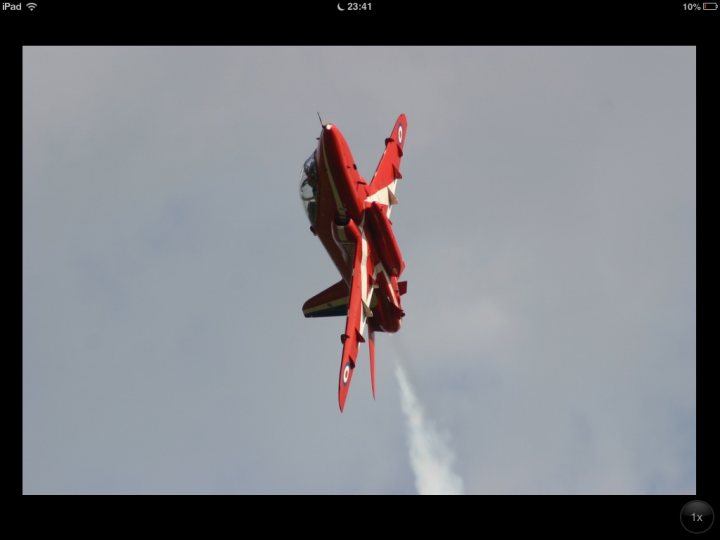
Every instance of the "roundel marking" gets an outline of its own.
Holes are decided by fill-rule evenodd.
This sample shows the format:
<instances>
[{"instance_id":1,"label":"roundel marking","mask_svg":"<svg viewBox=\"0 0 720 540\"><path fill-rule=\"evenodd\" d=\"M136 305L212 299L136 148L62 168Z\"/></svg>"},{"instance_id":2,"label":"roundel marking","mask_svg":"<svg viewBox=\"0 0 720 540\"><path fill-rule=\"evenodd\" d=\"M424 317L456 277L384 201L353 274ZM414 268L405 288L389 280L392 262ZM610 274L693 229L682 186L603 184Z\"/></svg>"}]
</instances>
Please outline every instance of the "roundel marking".
<instances>
[{"instance_id":1,"label":"roundel marking","mask_svg":"<svg viewBox=\"0 0 720 540\"><path fill-rule=\"evenodd\" d=\"M344 369L343 372L343 383L346 384L347 384L349 378L350 370L350 363L346 364Z\"/></svg>"},{"instance_id":2,"label":"roundel marking","mask_svg":"<svg viewBox=\"0 0 720 540\"><path fill-rule=\"evenodd\" d=\"M401 145L403 138L403 127L401 124L398 128L398 143L400 143Z\"/></svg>"}]
</instances>

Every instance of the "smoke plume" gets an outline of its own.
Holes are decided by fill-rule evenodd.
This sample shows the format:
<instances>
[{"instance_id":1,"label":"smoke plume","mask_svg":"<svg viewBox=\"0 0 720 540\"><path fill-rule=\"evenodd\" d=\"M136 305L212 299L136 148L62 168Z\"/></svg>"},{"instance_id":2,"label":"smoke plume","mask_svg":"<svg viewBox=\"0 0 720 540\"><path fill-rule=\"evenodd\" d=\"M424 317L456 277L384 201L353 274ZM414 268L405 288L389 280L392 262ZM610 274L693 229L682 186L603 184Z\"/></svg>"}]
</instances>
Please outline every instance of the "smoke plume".
<instances>
[{"instance_id":1,"label":"smoke plume","mask_svg":"<svg viewBox=\"0 0 720 540\"><path fill-rule=\"evenodd\" d=\"M396 363L395 371L400 389L402 410L407 423L407 433L411 466L415 476L416 488L419 494L462 494L463 490L462 479L452 471L452 464L454 460L454 454L445 441L436 431L431 423L425 418L423 410L400 364Z\"/></svg>"}]
</instances>

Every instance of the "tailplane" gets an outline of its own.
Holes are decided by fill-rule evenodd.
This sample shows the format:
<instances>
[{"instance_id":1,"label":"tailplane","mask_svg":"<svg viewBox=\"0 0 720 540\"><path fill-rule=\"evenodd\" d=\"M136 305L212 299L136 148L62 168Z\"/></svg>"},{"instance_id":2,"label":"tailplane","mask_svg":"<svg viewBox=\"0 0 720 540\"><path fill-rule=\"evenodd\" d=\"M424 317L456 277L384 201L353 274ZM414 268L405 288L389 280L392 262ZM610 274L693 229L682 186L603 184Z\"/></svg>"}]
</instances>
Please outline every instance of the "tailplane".
<instances>
[{"instance_id":1,"label":"tailplane","mask_svg":"<svg viewBox=\"0 0 720 540\"><path fill-rule=\"evenodd\" d=\"M302 307L305 318L318 317L346 316L348 307L349 295L348 287L344 280L341 280L307 300Z\"/></svg>"}]
</instances>

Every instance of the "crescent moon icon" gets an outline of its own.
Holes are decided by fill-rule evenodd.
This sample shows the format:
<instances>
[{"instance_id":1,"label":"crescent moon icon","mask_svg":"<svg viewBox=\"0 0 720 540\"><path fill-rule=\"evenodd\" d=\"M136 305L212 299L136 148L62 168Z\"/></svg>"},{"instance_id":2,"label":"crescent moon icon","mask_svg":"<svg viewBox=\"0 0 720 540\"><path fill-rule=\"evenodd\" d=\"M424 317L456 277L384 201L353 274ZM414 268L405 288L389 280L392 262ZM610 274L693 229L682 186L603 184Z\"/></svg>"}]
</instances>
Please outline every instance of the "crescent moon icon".
<instances>
[{"instance_id":1,"label":"crescent moon icon","mask_svg":"<svg viewBox=\"0 0 720 540\"><path fill-rule=\"evenodd\" d=\"M337 9L340 11L344 11L345 9L341 7L340 3L337 4Z\"/></svg>"}]
</instances>

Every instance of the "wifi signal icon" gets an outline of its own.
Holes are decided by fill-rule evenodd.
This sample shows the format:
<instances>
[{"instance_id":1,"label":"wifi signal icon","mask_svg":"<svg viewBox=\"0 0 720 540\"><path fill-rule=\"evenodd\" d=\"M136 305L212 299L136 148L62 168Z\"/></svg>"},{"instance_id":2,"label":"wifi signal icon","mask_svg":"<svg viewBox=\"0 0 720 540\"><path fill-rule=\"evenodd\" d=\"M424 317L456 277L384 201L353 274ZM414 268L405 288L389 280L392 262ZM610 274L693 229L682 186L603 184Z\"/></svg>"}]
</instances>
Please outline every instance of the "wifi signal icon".
<instances>
[{"instance_id":1,"label":"wifi signal icon","mask_svg":"<svg viewBox=\"0 0 720 540\"><path fill-rule=\"evenodd\" d=\"M37 4L33 2L29 2L25 4L28 10L33 11L37 6Z\"/></svg>"}]
</instances>

